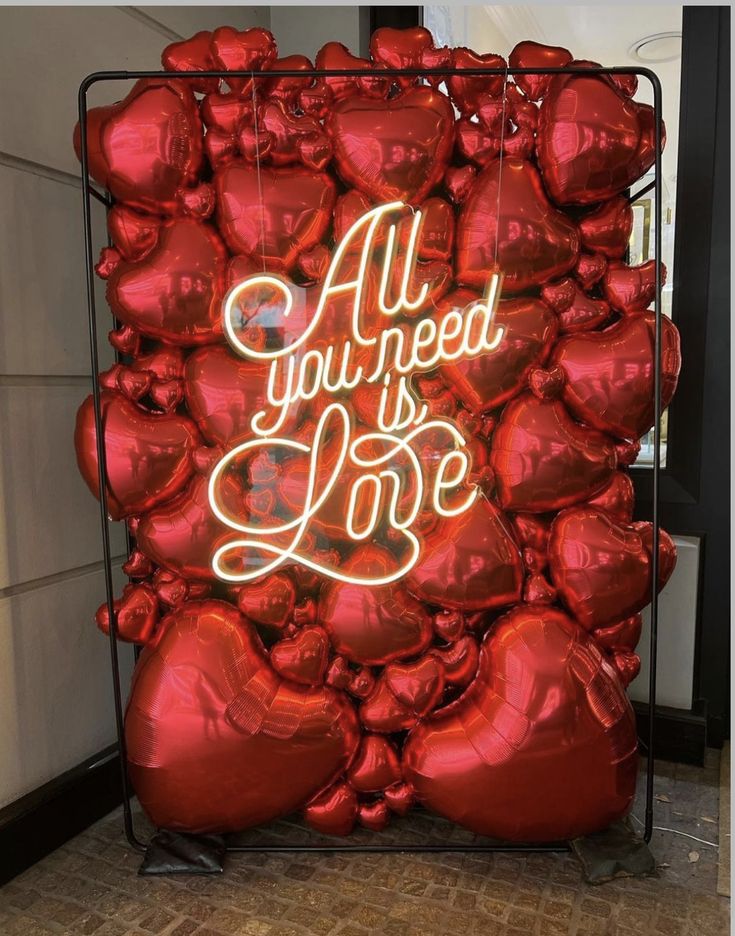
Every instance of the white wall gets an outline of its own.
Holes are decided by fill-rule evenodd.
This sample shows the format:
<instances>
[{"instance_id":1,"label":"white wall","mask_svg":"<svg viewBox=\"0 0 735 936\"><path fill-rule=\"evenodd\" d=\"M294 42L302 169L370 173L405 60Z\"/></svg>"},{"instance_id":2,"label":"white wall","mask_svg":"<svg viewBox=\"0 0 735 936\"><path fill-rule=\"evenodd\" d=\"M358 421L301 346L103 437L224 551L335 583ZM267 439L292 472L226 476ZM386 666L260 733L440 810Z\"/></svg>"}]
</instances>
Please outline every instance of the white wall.
<instances>
[{"instance_id":1,"label":"white wall","mask_svg":"<svg viewBox=\"0 0 735 936\"><path fill-rule=\"evenodd\" d=\"M0 808L94 754L115 740L108 645L93 623L93 613L104 597L98 507L77 472L72 440L76 408L90 390L78 164L71 145L78 83L85 74L98 69L157 68L162 48L171 40L220 25L269 25L268 7L178 7L0 7L0 85L4 89L0 126L0 530ZM124 551L123 529L113 533L119 589ZM123 85L114 90L95 87L92 104L124 96ZM104 213L95 205L97 242L104 242ZM103 302L99 322L103 337L110 326ZM132 654L124 648L124 679L129 675Z\"/></svg>"},{"instance_id":2,"label":"white wall","mask_svg":"<svg viewBox=\"0 0 735 936\"><path fill-rule=\"evenodd\" d=\"M308 56L313 61L318 50L328 41L338 41L346 45L353 54L367 56L369 46L369 7L349 6L271 6L270 11L271 29L276 39L280 55L301 54Z\"/></svg>"}]
</instances>

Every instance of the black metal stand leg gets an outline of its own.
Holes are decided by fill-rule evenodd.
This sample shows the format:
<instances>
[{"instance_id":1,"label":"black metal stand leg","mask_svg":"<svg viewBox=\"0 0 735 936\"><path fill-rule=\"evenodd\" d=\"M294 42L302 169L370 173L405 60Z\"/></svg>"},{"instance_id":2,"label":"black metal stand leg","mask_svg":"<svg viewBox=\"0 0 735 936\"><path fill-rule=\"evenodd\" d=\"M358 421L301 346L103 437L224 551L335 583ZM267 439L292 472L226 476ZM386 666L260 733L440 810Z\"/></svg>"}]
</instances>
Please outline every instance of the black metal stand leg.
<instances>
[{"instance_id":1,"label":"black metal stand leg","mask_svg":"<svg viewBox=\"0 0 735 936\"><path fill-rule=\"evenodd\" d=\"M222 873L227 849L222 836L208 835L197 836L165 830L158 830L152 837L146 850L144 859L139 870L140 875L179 874L215 874Z\"/></svg>"},{"instance_id":2,"label":"black metal stand leg","mask_svg":"<svg viewBox=\"0 0 735 936\"><path fill-rule=\"evenodd\" d=\"M572 850L580 862L585 879L589 884L601 884L618 877L645 877L656 873L655 861L647 843L637 835L627 819L614 824L606 830L571 841Z\"/></svg>"}]
</instances>

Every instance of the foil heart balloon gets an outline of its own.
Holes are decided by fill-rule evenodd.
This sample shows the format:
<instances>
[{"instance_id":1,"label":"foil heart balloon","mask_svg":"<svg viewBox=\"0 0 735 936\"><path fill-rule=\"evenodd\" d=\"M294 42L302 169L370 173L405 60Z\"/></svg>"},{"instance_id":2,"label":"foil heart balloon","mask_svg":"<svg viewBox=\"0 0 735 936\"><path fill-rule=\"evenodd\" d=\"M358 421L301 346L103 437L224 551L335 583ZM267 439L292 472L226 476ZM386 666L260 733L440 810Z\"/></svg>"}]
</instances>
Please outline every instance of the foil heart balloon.
<instances>
[{"instance_id":1,"label":"foil heart balloon","mask_svg":"<svg viewBox=\"0 0 735 936\"><path fill-rule=\"evenodd\" d=\"M396 99L385 102L363 97L350 97L338 103L327 117L326 129L332 141L336 168L343 181L376 201L387 202L397 200L413 203L421 202L441 180L452 150L454 121L451 105L446 96L427 87L419 87L407 91Z\"/></svg>"},{"instance_id":2,"label":"foil heart balloon","mask_svg":"<svg viewBox=\"0 0 735 936\"><path fill-rule=\"evenodd\" d=\"M432 636L432 624L430 615L422 605L408 594L402 584L374 587L338 582L328 582L322 589L319 600L319 621L328 633L334 649L354 662L375 665L417 655L428 647ZM377 546L367 545L357 548L351 558L365 576L375 577L393 566L395 561ZM347 573L350 569L349 562L345 567Z\"/></svg>"},{"instance_id":3,"label":"foil heart balloon","mask_svg":"<svg viewBox=\"0 0 735 936\"><path fill-rule=\"evenodd\" d=\"M327 43L316 53L315 66L317 70L333 71L337 74L326 76L323 80L331 99L338 101L358 93L364 93L377 98L384 98L389 90L390 83L388 79L380 76L379 67L368 60L352 55L347 47L341 43L333 41ZM339 74L346 71L364 71L369 73L363 76Z\"/></svg>"},{"instance_id":4,"label":"foil heart balloon","mask_svg":"<svg viewBox=\"0 0 735 936\"><path fill-rule=\"evenodd\" d=\"M509 56L509 65L513 68L530 69L535 68L544 69L566 67L572 60L573 56L567 49L538 43L533 41L522 41L515 46ZM538 74L519 74L514 76L515 83L531 101L539 101L547 92L554 76Z\"/></svg>"},{"instance_id":5,"label":"foil heart balloon","mask_svg":"<svg viewBox=\"0 0 735 936\"><path fill-rule=\"evenodd\" d=\"M403 774L427 808L480 834L507 841L539 842L570 839L606 827L626 814L634 799L638 763L635 717L617 675L591 638L562 612L544 605L518 606L497 621L483 642L477 676L457 703L423 722L410 733L403 753Z\"/></svg>"},{"instance_id":6,"label":"foil heart balloon","mask_svg":"<svg viewBox=\"0 0 735 936\"><path fill-rule=\"evenodd\" d=\"M196 181L202 166L202 129L196 98L184 80L140 79L123 101L113 105L94 108L88 112L87 139L90 175L101 185L109 191L116 200L151 213L175 214L180 211L176 193L182 188ZM81 159L81 137L78 123L74 133L74 146L77 156Z\"/></svg>"},{"instance_id":7,"label":"foil heart balloon","mask_svg":"<svg viewBox=\"0 0 735 936\"><path fill-rule=\"evenodd\" d=\"M348 764L358 745L358 728L355 713L345 697L326 687L308 688L281 680L270 666L254 629L235 608L224 602L212 600L186 603L163 620L153 641L144 649L135 671L125 719L129 772L139 800L152 822L158 827L184 830L191 833L232 831L267 822L301 807L332 782Z\"/></svg>"},{"instance_id":8,"label":"foil heart balloon","mask_svg":"<svg viewBox=\"0 0 735 936\"><path fill-rule=\"evenodd\" d=\"M519 600L523 576L521 556L506 519L493 503L479 495L472 506L460 515L442 520L436 529L426 537L419 560L406 578L408 590L421 600L436 606L470 611L501 607Z\"/></svg>"},{"instance_id":9,"label":"foil heart balloon","mask_svg":"<svg viewBox=\"0 0 735 936\"><path fill-rule=\"evenodd\" d=\"M553 306L557 312L559 321L559 329L562 334L567 334L590 330L596 328L610 317L610 306L603 300L592 298L583 291L572 277L567 277L557 283L550 284L541 290L542 298Z\"/></svg>"},{"instance_id":10,"label":"foil heart balloon","mask_svg":"<svg viewBox=\"0 0 735 936\"><path fill-rule=\"evenodd\" d=\"M125 586L120 600L114 603L117 638L124 641L145 645L152 636L159 617L159 602L155 591L146 583ZM108 605L104 603L97 611L95 617L97 625L103 633L109 634L110 622Z\"/></svg>"},{"instance_id":11,"label":"foil heart balloon","mask_svg":"<svg viewBox=\"0 0 735 936\"><path fill-rule=\"evenodd\" d=\"M581 624L588 630L625 618L641 610L651 601L651 525L642 523L630 525L617 523L605 512L589 507L567 509L559 514L552 525L549 543L550 570L555 585L565 605ZM675 566L676 548L663 529L660 533L659 589L664 586Z\"/></svg>"},{"instance_id":12,"label":"foil heart balloon","mask_svg":"<svg viewBox=\"0 0 735 936\"><path fill-rule=\"evenodd\" d=\"M453 74L448 77L446 82L453 104L464 114L471 114L477 111L486 96L496 97L501 94L505 81L504 74L490 75L461 75ZM493 53L479 54L468 48L460 47L452 50L451 66L455 69L480 69L487 68L504 69L507 63L501 56Z\"/></svg>"},{"instance_id":13,"label":"foil heart balloon","mask_svg":"<svg viewBox=\"0 0 735 936\"><path fill-rule=\"evenodd\" d=\"M537 171L529 161L513 158L505 158L493 162L479 174L461 210L457 230L457 279L464 284L484 290L490 270L503 270L503 292L520 292L562 275L575 265L579 251L579 236L576 226L562 213L549 203Z\"/></svg>"},{"instance_id":14,"label":"foil heart balloon","mask_svg":"<svg viewBox=\"0 0 735 936\"><path fill-rule=\"evenodd\" d=\"M215 64L218 68L230 71L253 71L266 70L277 57L277 47L273 36L266 28L254 27L239 31L227 25L215 30L212 35L211 50ZM253 79L229 77L225 80L233 92L241 93L250 88Z\"/></svg>"},{"instance_id":15,"label":"foil heart balloon","mask_svg":"<svg viewBox=\"0 0 735 936\"><path fill-rule=\"evenodd\" d=\"M592 634L600 646L611 652L632 652L639 642L642 630L642 616L637 613L627 618L604 627L593 629Z\"/></svg>"},{"instance_id":16,"label":"foil heart balloon","mask_svg":"<svg viewBox=\"0 0 735 936\"><path fill-rule=\"evenodd\" d=\"M218 169L214 175L217 203L217 225L232 252L252 257L271 272L293 270L300 253L317 245L328 229L336 196L336 187L330 176L301 167L272 168L264 166L259 169L242 161L233 160Z\"/></svg>"},{"instance_id":17,"label":"foil heart balloon","mask_svg":"<svg viewBox=\"0 0 735 936\"><path fill-rule=\"evenodd\" d=\"M391 663L384 669L384 677L387 687L399 702L418 716L422 716L433 709L442 696L445 680L444 669L440 660L435 656L428 654L410 663Z\"/></svg>"},{"instance_id":18,"label":"foil heart balloon","mask_svg":"<svg viewBox=\"0 0 735 936\"><path fill-rule=\"evenodd\" d=\"M192 456L201 439L194 423L187 417L176 414L154 415L129 401L119 391L103 390L101 396L101 411L108 483L107 498L109 514L115 520L139 514L169 500L184 488L194 471ZM74 441L78 465L83 478L94 495L99 498L97 438L94 416L93 396L88 396L77 413Z\"/></svg>"},{"instance_id":19,"label":"foil heart balloon","mask_svg":"<svg viewBox=\"0 0 735 936\"><path fill-rule=\"evenodd\" d=\"M418 717L410 707L399 701L386 683L384 671L376 682L372 690L358 710L361 724L369 731L390 734L412 728L418 721Z\"/></svg>"},{"instance_id":20,"label":"foil heart balloon","mask_svg":"<svg viewBox=\"0 0 735 936\"><path fill-rule=\"evenodd\" d=\"M211 565L213 554L232 535L232 531L219 521L212 511L207 493L208 481L204 476L195 476L187 487L179 496L157 509L148 510L140 519L135 534L138 547L142 553L158 565L188 579L217 581ZM228 498L233 504L233 515L242 517L244 512L244 489L234 476L228 479Z\"/></svg>"},{"instance_id":21,"label":"foil heart balloon","mask_svg":"<svg viewBox=\"0 0 735 936\"><path fill-rule=\"evenodd\" d=\"M358 816L358 800L356 792L345 782L338 782L310 802L304 810L304 819L315 830L327 835L347 835L352 831Z\"/></svg>"},{"instance_id":22,"label":"foil heart balloon","mask_svg":"<svg viewBox=\"0 0 735 936\"><path fill-rule=\"evenodd\" d=\"M588 290L598 283L604 274L607 267L608 262L605 256L601 253L592 254L582 253L574 269L574 274L581 284L584 289Z\"/></svg>"},{"instance_id":23,"label":"foil heart balloon","mask_svg":"<svg viewBox=\"0 0 735 936\"><path fill-rule=\"evenodd\" d=\"M370 40L370 53L373 61L390 69L418 69L422 67L425 53L434 49L434 41L431 32L422 26L400 29L388 27L379 28L372 33ZM405 87L417 82L416 76L399 76L397 81Z\"/></svg>"},{"instance_id":24,"label":"foil heart balloon","mask_svg":"<svg viewBox=\"0 0 735 936\"><path fill-rule=\"evenodd\" d=\"M605 296L612 307L621 313L627 313L646 310L655 299L656 279L656 263L652 259L640 265L631 267L621 262L613 262L609 264L602 281L602 285ZM666 270L662 263L661 276L662 286L666 281Z\"/></svg>"},{"instance_id":25,"label":"foil heart balloon","mask_svg":"<svg viewBox=\"0 0 735 936\"><path fill-rule=\"evenodd\" d=\"M654 129L652 107L635 103L618 91L612 83L601 77L589 75L556 76L541 106L537 140L537 156L546 189L557 204L593 204L617 195L647 171L653 163L655 154L653 144Z\"/></svg>"},{"instance_id":26,"label":"foil heart balloon","mask_svg":"<svg viewBox=\"0 0 735 936\"><path fill-rule=\"evenodd\" d=\"M627 250L633 227L633 210L627 198L619 196L604 203L581 219L579 223L579 227L582 244L586 249L600 254L610 259L622 258Z\"/></svg>"},{"instance_id":27,"label":"foil heart balloon","mask_svg":"<svg viewBox=\"0 0 735 936\"><path fill-rule=\"evenodd\" d=\"M398 755L393 745L383 736L368 734L363 737L356 756L347 773L347 779L351 786L359 792L370 793L378 792L401 780L401 773Z\"/></svg>"},{"instance_id":28,"label":"foil heart balloon","mask_svg":"<svg viewBox=\"0 0 735 936\"><path fill-rule=\"evenodd\" d=\"M141 213L122 205L114 205L109 211L107 217L108 232L114 245L124 260L134 262L142 259L157 245L161 224L161 218Z\"/></svg>"},{"instance_id":29,"label":"foil heart balloon","mask_svg":"<svg viewBox=\"0 0 735 936\"><path fill-rule=\"evenodd\" d=\"M238 593L237 602L239 609L254 623L282 630L290 623L294 610L296 598L296 591L293 581L286 573L276 572L255 582L246 584Z\"/></svg>"},{"instance_id":30,"label":"foil heart balloon","mask_svg":"<svg viewBox=\"0 0 735 936\"><path fill-rule=\"evenodd\" d=\"M531 394L525 394L509 403L492 438L490 464L495 474L497 499L504 509L538 512L554 510L582 501L602 490L609 481L617 463L615 446L612 440L595 430L585 428L573 422L562 401L541 401Z\"/></svg>"},{"instance_id":31,"label":"foil heart balloon","mask_svg":"<svg viewBox=\"0 0 735 936\"><path fill-rule=\"evenodd\" d=\"M443 666L446 683L453 686L463 687L469 684L476 672L479 658L479 648L476 638L471 635L467 634L451 645L445 648L434 649L431 651Z\"/></svg>"},{"instance_id":32,"label":"foil heart balloon","mask_svg":"<svg viewBox=\"0 0 735 936\"><path fill-rule=\"evenodd\" d=\"M613 473L610 483L596 495L587 501L585 505L605 511L616 521L628 522L632 521L635 502L635 494L632 480L627 472L619 470Z\"/></svg>"},{"instance_id":33,"label":"foil heart balloon","mask_svg":"<svg viewBox=\"0 0 735 936\"><path fill-rule=\"evenodd\" d=\"M295 109L300 93L313 86L314 79L308 76L302 78L289 76L279 77L275 76L265 82L265 97L272 100L279 100L291 110ZM312 71L315 67L307 56L295 54L276 59L268 70L275 73L281 71Z\"/></svg>"},{"instance_id":34,"label":"foil heart balloon","mask_svg":"<svg viewBox=\"0 0 735 936\"><path fill-rule=\"evenodd\" d=\"M571 413L582 422L622 439L635 440L645 434L654 423L654 316L643 314L630 314L605 330L564 337L556 344L551 361L563 369L566 379L562 397ZM662 317L661 390L662 409L668 405L676 389L681 362L678 329L669 319Z\"/></svg>"},{"instance_id":35,"label":"foil heart balloon","mask_svg":"<svg viewBox=\"0 0 735 936\"><path fill-rule=\"evenodd\" d=\"M475 414L483 413L498 407L514 396L525 386L529 372L533 366L546 360L557 334L556 317L545 303L535 298L510 299L498 302L494 320L495 327L504 329L502 338L495 351L441 366L441 373L461 402ZM447 295L439 304L437 319L449 309L464 308L481 299L478 294L466 288L460 288Z\"/></svg>"},{"instance_id":36,"label":"foil heart balloon","mask_svg":"<svg viewBox=\"0 0 735 936\"><path fill-rule=\"evenodd\" d=\"M265 407L269 364L240 358L226 347L220 345L198 349L188 357L184 371L184 391L187 408L207 441L215 445L229 445L251 434L250 423L253 415Z\"/></svg>"},{"instance_id":37,"label":"foil heart balloon","mask_svg":"<svg viewBox=\"0 0 735 936\"><path fill-rule=\"evenodd\" d=\"M212 53L211 47L212 33L208 31L200 31L188 39L172 43L163 50L161 60L164 70L186 72L213 71L217 68ZM217 92L219 85L219 78L197 78L187 83L192 90L206 94Z\"/></svg>"},{"instance_id":38,"label":"foil heart balloon","mask_svg":"<svg viewBox=\"0 0 735 936\"><path fill-rule=\"evenodd\" d=\"M221 336L221 304L225 289L226 250L211 225L192 219L171 220L160 228L157 245L138 263L121 262L108 279L106 296L114 315L147 336L184 346L216 342Z\"/></svg>"},{"instance_id":39,"label":"foil heart balloon","mask_svg":"<svg viewBox=\"0 0 735 936\"><path fill-rule=\"evenodd\" d=\"M302 628L293 637L280 640L270 649L270 661L275 670L283 677L297 683L307 685L319 685L323 683L328 661L328 651L329 643L327 635L320 626Z\"/></svg>"}]
</instances>

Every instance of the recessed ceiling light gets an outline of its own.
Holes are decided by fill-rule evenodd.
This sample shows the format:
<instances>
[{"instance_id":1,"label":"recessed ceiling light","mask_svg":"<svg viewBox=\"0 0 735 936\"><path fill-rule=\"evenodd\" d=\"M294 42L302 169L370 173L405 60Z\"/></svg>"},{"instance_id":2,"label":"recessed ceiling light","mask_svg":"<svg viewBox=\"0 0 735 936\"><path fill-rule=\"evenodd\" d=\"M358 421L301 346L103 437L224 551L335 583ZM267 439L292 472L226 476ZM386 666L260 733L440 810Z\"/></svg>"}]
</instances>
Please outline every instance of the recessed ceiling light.
<instances>
[{"instance_id":1,"label":"recessed ceiling light","mask_svg":"<svg viewBox=\"0 0 735 936\"><path fill-rule=\"evenodd\" d=\"M627 53L633 58L645 64L671 62L681 57L681 32L673 31L659 33L645 37L633 43Z\"/></svg>"}]
</instances>

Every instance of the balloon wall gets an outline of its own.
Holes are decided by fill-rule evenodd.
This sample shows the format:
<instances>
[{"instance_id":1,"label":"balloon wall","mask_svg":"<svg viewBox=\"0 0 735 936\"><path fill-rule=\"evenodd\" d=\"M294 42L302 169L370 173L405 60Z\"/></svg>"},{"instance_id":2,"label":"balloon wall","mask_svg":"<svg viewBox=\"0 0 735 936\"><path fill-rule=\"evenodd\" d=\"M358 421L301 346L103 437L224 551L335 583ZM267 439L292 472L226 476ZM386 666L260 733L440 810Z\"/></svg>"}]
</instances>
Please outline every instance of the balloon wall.
<instances>
[{"instance_id":1,"label":"balloon wall","mask_svg":"<svg viewBox=\"0 0 735 936\"><path fill-rule=\"evenodd\" d=\"M281 58L268 31L224 27L166 47L161 60L168 71L251 70L266 78L141 79L122 101L89 111L87 133L90 174L111 196L109 239L97 266L116 325L109 337L121 360L100 376L110 516L125 521L136 544L123 568L130 580L115 604L118 637L144 646L135 671L125 722L130 775L142 806L156 826L193 832L241 830L298 810L316 830L345 836L358 824L376 831L418 803L483 835L510 840L555 841L603 828L627 812L634 796L638 761L635 720L624 689L640 668L635 650L652 587L652 525L633 521L632 463L653 420L655 262L631 268L624 260L633 222L628 190L654 164L654 111L635 101L636 78L616 75L388 77L385 68L505 68L502 57L435 46L427 29L377 30L367 60L330 41L312 62L300 54ZM79 409L75 441L80 471L99 496L95 410L90 396ZM562 49L522 41L508 57L511 68L595 67ZM662 320L662 405L673 397L680 365L678 332ZM675 566L675 546L662 531L659 547L660 588ZM315 67L336 72L320 79L290 74ZM107 605L101 606L96 623L109 633Z\"/></svg>"}]
</instances>

